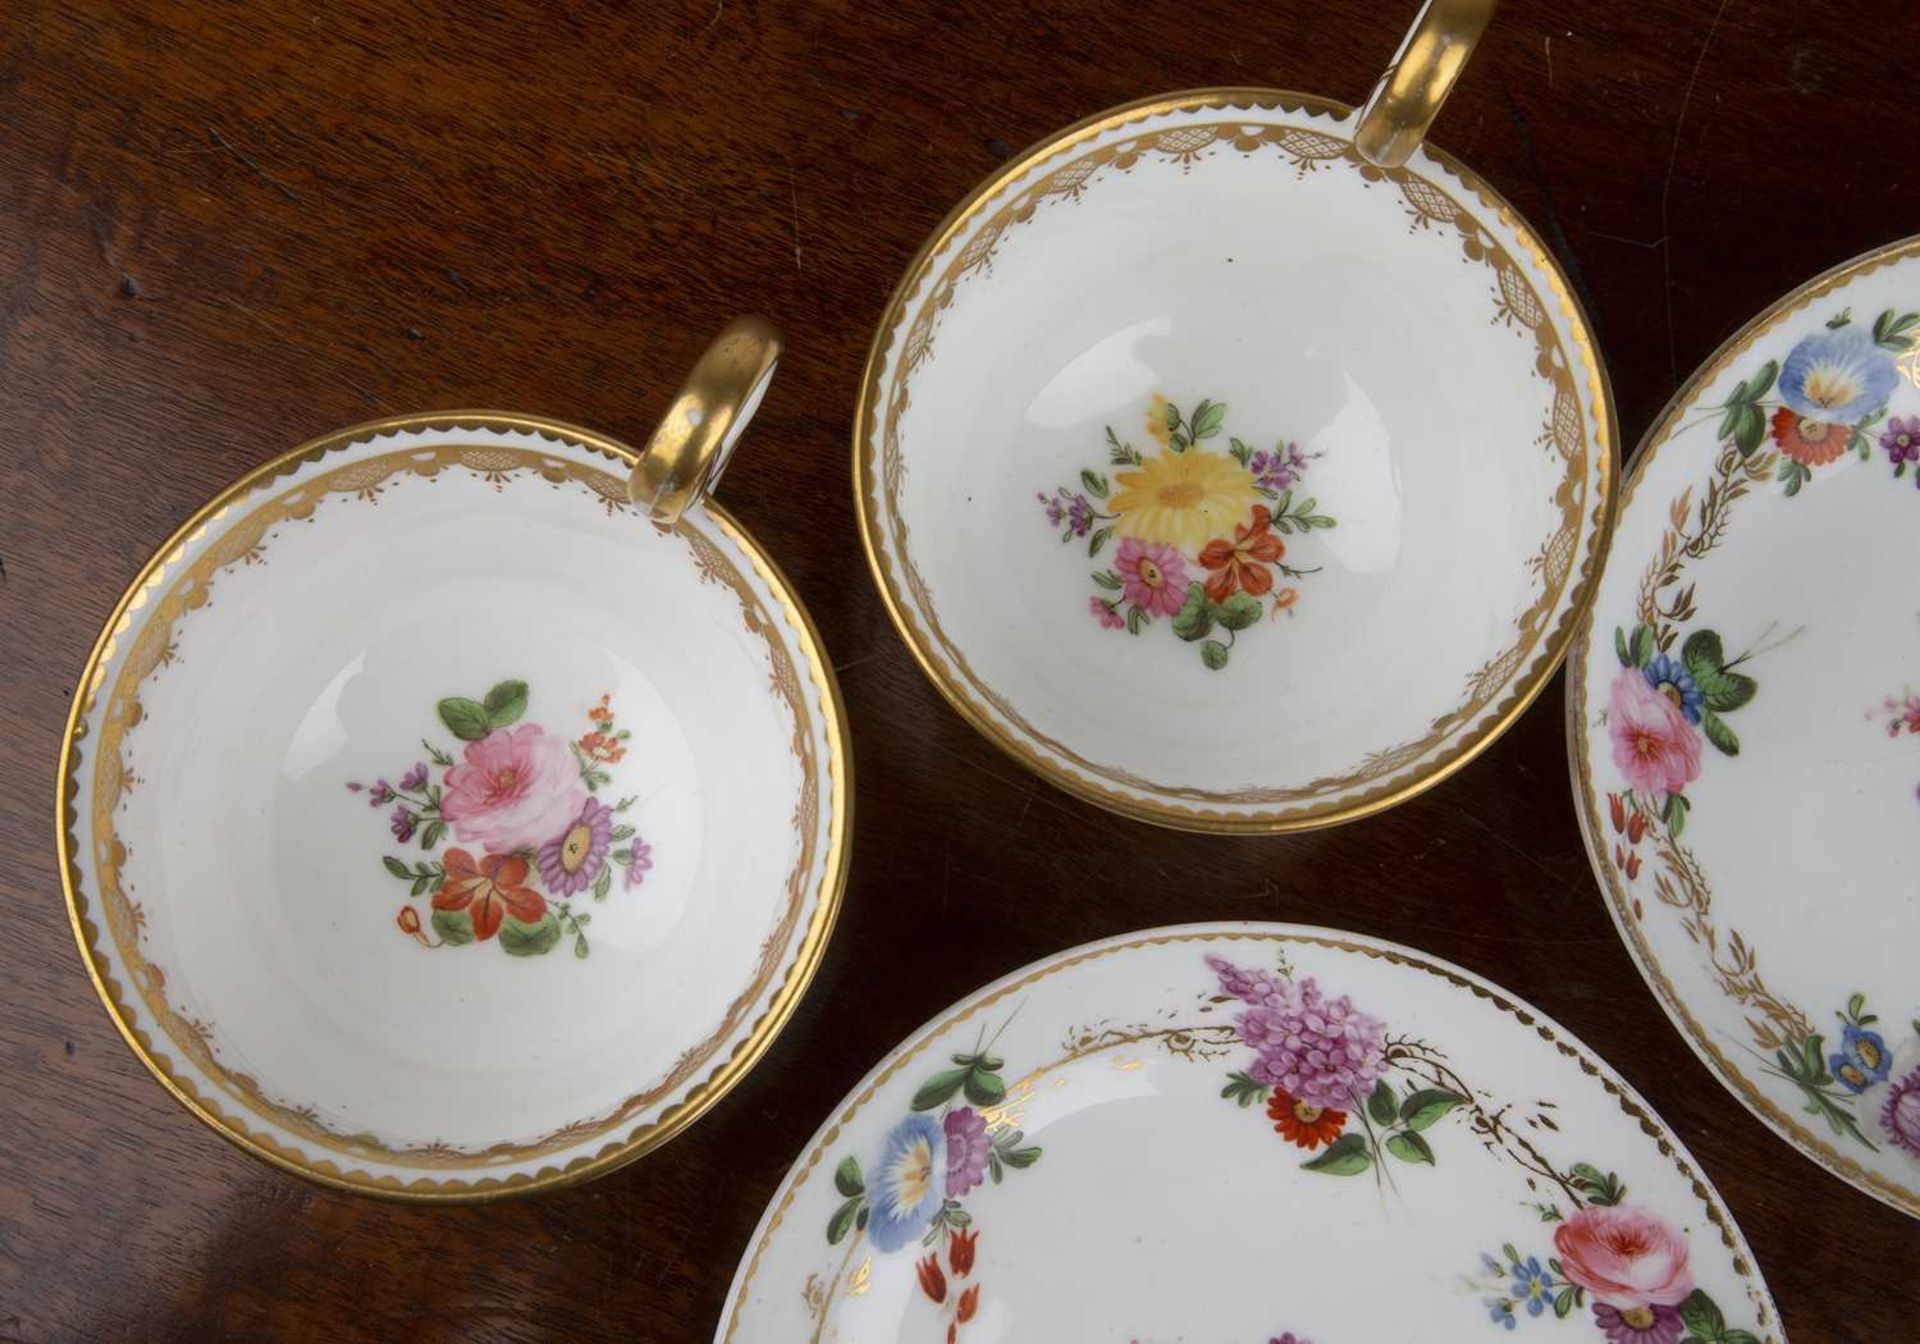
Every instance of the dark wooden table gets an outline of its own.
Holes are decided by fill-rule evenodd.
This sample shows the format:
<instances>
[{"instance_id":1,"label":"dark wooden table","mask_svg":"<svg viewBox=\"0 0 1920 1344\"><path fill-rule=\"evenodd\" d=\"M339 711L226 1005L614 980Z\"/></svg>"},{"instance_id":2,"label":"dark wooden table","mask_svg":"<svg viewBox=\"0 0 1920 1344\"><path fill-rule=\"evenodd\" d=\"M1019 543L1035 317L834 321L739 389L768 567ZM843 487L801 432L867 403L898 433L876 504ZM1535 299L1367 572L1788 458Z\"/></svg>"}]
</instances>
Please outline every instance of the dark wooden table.
<instances>
[{"instance_id":1,"label":"dark wooden table","mask_svg":"<svg viewBox=\"0 0 1920 1344\"><path fill-rule=\"evenodd\" d=\"M1702 1162L1749 1236L1796 1341L1920 1339L1920 1226L1828 1176L1765 1131L1694 1060L1622 951L1591 878L1569 798L1558 684L1495 749L1440 789L1378 818L1323 833L1261 841L1186 837L1116 820L1030 779L963 724L923 679L883 614L855 538L848 430L866 343L895 277L942 213L1002 158L1067 121L1139 95L1198 85L1268 83L1359 101L1396 43L1412 3L854 5L711 0L631 7L380 3L273 5L4 1L0 13L0 1013L0 1336L10 1340L707 1340L745 1241L791 1157L848 1085L910 1028L980 983L1056 948L1141 926L1217 917L1319 922L1413 943L1491 976L1569 1025L1648 1095ZM147 553L209 494L247 467L317 432L390 412L481 405L549 413L638 441L704 340L728 315L757 308L786 329L791 354L722 495L788 569L822 626L850 703L859 772L853 881L822 973L768 1059L687 1136L608 1179L541 1199L473 1210L396 1207L319 1190L260 1166L187 1117L118 1041L76 957L53 861L53 763L71 690L100 622ZM1918 21L1907 0L1509 0L1435 137L1474 165L1535 221L1576 280L1608 356L1629 445L1688 371L1748 314L1828 264L1920 228Z\"/></svg>"}]
</instances>

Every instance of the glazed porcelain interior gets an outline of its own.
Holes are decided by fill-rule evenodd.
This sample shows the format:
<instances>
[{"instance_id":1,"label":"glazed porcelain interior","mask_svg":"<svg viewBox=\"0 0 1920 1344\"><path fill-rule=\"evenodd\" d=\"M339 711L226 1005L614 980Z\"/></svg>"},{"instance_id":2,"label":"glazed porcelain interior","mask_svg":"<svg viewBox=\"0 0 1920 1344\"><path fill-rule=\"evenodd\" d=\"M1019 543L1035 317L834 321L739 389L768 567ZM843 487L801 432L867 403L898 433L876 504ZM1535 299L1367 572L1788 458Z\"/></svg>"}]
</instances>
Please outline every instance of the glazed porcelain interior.
<instances>
[{"instance_id":1,"label":"glazed porcelain interior","mask_svg":"<svg viewBox=\"0 0 1920 1344\"><path fill-rule=\"evenodd\" d=\"M624 462L589 444L483 427L387 433L319 454L234 505L183 546L116 640L85 730L92 743L114 722L116 768L104 773L87 741L80 748L75 839L83 901L106 903L92 950L166 1070L234 1128L295 1165L372 1186L457 1189L548 1174L625 1146L704 1092L742 1049L755 1053L816 959L837 863L839 742L823 670L797 611L727 521L699 510L663 533L624 503Z\"/></svg>"},{"instance_id":2,"label":"glazed porcelain interior","mask_svg":"<svg viewBox=\"0 0 1920 1344\"><path fill-rule=\"evenodd\" d=\"M1122 809L1180 823L1330 819L1435 775L1513 710L1516 691L1549 672L1584 584L1612 477L1611 424L1589 334L1533 239L1502 205L1425 152L1391 174L1362 163L1346 138L1351 120L1274 97L1259 101L1204 97L1169 111L1117 114L994 186L947 242L916 268L885 332L862 427L863 499L880 574L908 634L938 680L1000 741L1068 786Z\"/></svg>"},{"instance_id":3,"label":"glazed porcelain interior","mask_svg":"<svg viewBox=\"0 0 1920 1344\"><path fill-rule=\"evenodd\" d=\"M1469 974L1402 948L1320 929L1224 924L1137 934L1064 953L979 991L908 1040L860 1084L801 1155L747 1250L716 1339L731 1344L817 1339L945 1344L1057 1341L1485 1341L1517 1322L1571 1340L1676 1340L1699 1322L1746 1333L1694 1337L1779 1341L1777 1316L1736 1226L1686 1153L1639 1098L1561 1029Z\"/></svg>"},{"instance_id":4,"label":"glazed porcelain interior","mask_svg":"<svg viewBox=\"0 0 1920 1344\"><path fill-rule=\"evenodd\" d=\"M1912 243L1851 265L1784 300L1713 359L1647 438L1570 692L1570 728L1588 844L1621 928L1651 983L1697 1049L1741 1099L1802 1150L1877 1197L1920 1215L1920 908L1920 611L1913 579L1920 566L1920 361L1920 251Z\"/></svg>"}]
</instances>

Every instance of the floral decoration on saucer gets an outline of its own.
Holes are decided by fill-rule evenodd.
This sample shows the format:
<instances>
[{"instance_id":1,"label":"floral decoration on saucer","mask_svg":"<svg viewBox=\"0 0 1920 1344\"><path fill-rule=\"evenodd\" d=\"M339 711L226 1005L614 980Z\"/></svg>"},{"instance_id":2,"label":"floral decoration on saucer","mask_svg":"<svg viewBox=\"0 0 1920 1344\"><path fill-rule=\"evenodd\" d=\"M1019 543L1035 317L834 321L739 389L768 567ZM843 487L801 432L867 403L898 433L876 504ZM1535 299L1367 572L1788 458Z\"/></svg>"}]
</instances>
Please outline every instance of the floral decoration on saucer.
<instances>
[{"instance_id":1,"label":"floral decoration on saucer","mask_svg":"<svg viewBox=\"0 0 1920 1344\"><path fill-rule=\"evenodd\" d=\"M1910 241L1861 258L1807 284L1756 318L1698 371L1650 431L1638 458L1592 621L1574 655L1568 710L1575 785L1591 856L1630 951L1688 1040L1738 1098L1807 1156L1892 1205L1920 1216L1920 989L1911 970L1920 924L1910 878L1920 860L1920 756L1910 745L1920 722L1920 616L1909 577L1920 561L1920 253Z\"/></svg>"}]
</instances>

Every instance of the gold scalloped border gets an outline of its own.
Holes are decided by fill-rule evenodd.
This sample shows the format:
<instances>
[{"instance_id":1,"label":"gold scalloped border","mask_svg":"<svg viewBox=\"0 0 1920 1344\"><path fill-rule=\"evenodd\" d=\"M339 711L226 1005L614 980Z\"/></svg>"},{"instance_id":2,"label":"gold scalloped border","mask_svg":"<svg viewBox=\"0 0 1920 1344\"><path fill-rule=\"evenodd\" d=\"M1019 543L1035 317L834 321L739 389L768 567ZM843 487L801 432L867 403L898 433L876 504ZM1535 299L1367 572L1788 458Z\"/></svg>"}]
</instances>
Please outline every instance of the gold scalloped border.
<instances>
[{"instance_id":1,"label":"gold scalloped border","mask_svg":"<svg viewBox=\"0 0 1920 1344\"><path fill-rule=\"evenodd\" d=\"M1582 362L1596 413L1593 441L1600 453L1597 495L1572 600L1546 637L1547 648L1525 672L1518 671L1572 570L1572 547L1537 611L1523 615L1523 641L1469 678L1468 705L1439 719L1426 740L1376 754L1355 776L1303 786L1309 794L1328 788L1343 790L1403 767L1431 751L1463 722L1481 715L1481 723L1408 777L1317 805L1250 811L1167 801L1167 796L1260 803L1293 797L1297 790L1221 794L1163 786L1086 761L1025 723L998 695L980 683L942 634L941 648L961 666L956 675L935 651L902 593L878 535L883 489L890 498L898 483L898 454L883 471L875 459L886 449L874 420L879 390L908 306L932 277L932 264L976 217L996 205L1009 185L1038 166L1110 130L1172 112L1221 109L1326 115L1337 124L1352 114L1343 104L1289 91L1230 88L1200 90L1130 103L1075 124L1011 161L952 211L915 257L895 289L871 344L854 426L855 500L863 545L888 612L923 671L959 713L998 748L1061 788L1125 816L1186 830L1265 833L1304 830L1369 816L1434 786L1471 761L1523 713L1558 668L1594 592L1610 538L1618 469L1617 424L1610 384L1596 354L1589 324L1552 256L1512 207L1478 176L1431 145L1425 151L1519 239L1556 298ZM955 273L982 265L1007 226L1025 219L1050 191L1076 195L1086 176L1103 165L1074 160L1024 192L960 252L929 296L903 347L896 382L909 374L929 349L923 321L950 302ZM1528 277L1508 258L1498 239L1451 196L1410 170L1370 170L1397 183L1420 219L1433 218L1413 190L1445 201L1480 230L1523 287L1561 351L1564 379L1576 373ZM1094 775L1160 795L1144 798L1093 779L1021 741L974 698L976 691L1017 728ZM1162 135L1198 130L1213 144L1222 126L1170 127ZM1347 141L1296 128L1281 129L1342 146L1340 157L1349 157ZM1577 533L1581 505L1569 495L1561 504ZM897 391L889 396L889 435L903 399ZM1515 689L1488 714L1482 713L1502 685ZM1582 435L1578 487L1585 493L1585 439ZM1316 160L1331 155L1307 145L1293 151ZM1548 440L1554 439L1560 399L1549 413ZM1541 555L1548 564L1561 539L1557 533ZM1500 303L1512 299L1504 283L1495 284ZM1129 142L1115 142L1108 157L1124 154ZM908 587L922 588L908 561ZM1480 244L1462 236L1470 259ZM1487 256L1502 283L1508 272Z\"/></svg>"},{"instance_id":2,"label":"gold scalloped border","mask_svg":"<svg viewBox=\"0 0 1920 1344\"><path fill-rule=\"evenodd\" d=\"M1658 1116L1609 1067L1578 1040L1534 1009L1467 971L1400 945L1327 931L1305 931L1283 927L1201 926L1162 932L1153 931L1062 953L1038 963L995 989L971 996L925 1029L911 1045L901 1047L855 1093L838 1116L813 1139L757 1231L754 1247L729 1292L721 1344L733 1344L743 1304L763 1257L803 1186L862 1108L897 1075L950 1030L1009 997L1057 973L1114 955L1144 948L1188 943L1249 942L1310 946L1351 953L1430 974L1455 987L1465 989L1534 1032L1602 1085L1687 1183L1729 1253L1737 1277L1747 1281L1747 1296L1757 1312L1756 1324L1765 1330L1780 1315L1729 1212ZM1769 1331L1765 1344L1785 1344L1784 1338Z\"/></svg>"},{"instance_id":3,"label":"gold scalloped border","mask_svg":"<svg viewBox=\"0 0 1920 1344\"><path fill-rule=\"evenodd\" d=\"M93 946L100 930L88 916L76 835L80 745L116 646L187 548L246 496L307 464L359 442L411 430L481 430L542 436L630 467L636 454L619 442L561 422L488 410L397 417L358 425L308 442L250 472L203 507L157 551L118 602L94 647L74 698L59 760L56 831L62 882L75 937L91 980L127 1044L171 1094L217 1133L273 1165L334 1187L396 1199L429 1202L478 1202L591 1179L660 1146L700 1116L744 1076L783 1027L817 968L837 914L847 875L851 788L844 703L813 624L782 573L734 520L709 499L704 507L725 536L745 554L782 609L790 635L805 662L824 709L830 803L827 844L815 912L766 1011L722 1063L657 1116L596 1150L540 1170L467 1180L379 1176L307 1154L224 1113L212 1097L203 1097L190 1078L176 1077L129 1011L109 965ZM696 564L721 554L706 542L710 555L696 554Z\"/></svg>"},{"instance_id":4,"label":"gold scalloped border","mask_svg":"<svg viewBox=\"0 0 1920 1344\"><path fill-rule=\"evenodd\" d=\"M1920 1218L1920 1188L1909 1188L1864 1166L1832 1145L1765 1094L1711 1038L1707 1029L1688 1009L1632 915L1631 894L1621 886L1606 859L1606 846L1589 764L1586 669L1596 616L1591 607L1582 619L1568 658L1566 707L1569 768L1583 840L1618 931L1645 980L1687 1043L1746 1108L1804 1155L1858 1189L1910 1215ZM1774 328L1852 280L1920 254L1920 235L1893 242L1848 260L1795 288L1750 320L1717 348L1676 391L1638 445L1621 492L1620 512L1623 519L1650 465L1671 440L1672 430L1704 388Z\"/></svg>"}]
</instances>

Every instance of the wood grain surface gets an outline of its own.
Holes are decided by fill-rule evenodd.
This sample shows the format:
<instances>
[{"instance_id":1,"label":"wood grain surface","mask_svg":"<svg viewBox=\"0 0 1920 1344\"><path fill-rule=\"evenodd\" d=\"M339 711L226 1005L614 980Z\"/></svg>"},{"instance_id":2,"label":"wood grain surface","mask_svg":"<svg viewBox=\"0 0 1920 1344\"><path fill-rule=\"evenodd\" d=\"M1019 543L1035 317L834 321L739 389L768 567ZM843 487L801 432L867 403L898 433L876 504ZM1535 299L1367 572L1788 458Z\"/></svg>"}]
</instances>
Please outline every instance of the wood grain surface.
<instances>
[{"instance_id":1,"label":"wood grain surface","mask_svg":"<svg viewBox=\"0 0 1920 1344\"><path fill-rule=\"evenodd\" d=\"M1651 1099L1715 1180L1755 1248L1793 1340L1900 1344L1920 1338L1920 1226L1828 1176L1767 1132L1694 1060L1621 948L1589 871L1569 796L1559 683L1493 750L1441 788L1377 818L1318 834L1253 841L1182 836L1113 819L1030 778L964 725L923 678L885 618L852 521L848 432L865 346L893 282L938 218L1000 160L1069 121L1149 92L1256 82L1359 101L1398 41L1409 3L754 3L487 5L428 0L277 4L0 2L0 563L0 1338L12 1340L706 1340L739 1255L786 1165L844 1090L907 1031L977 985L1057 948L1144 926L1199 919L1270 918L1322 923L1405 941L1488 975L1573 1028ZM849 700L858 768L854 875L819 979L765 1062L688 1135L606 1180L532 1201L475 1209L409 1209L328 1193L260 1166L190 1119L119 1042L76 957L54 864L54 763L67 702L98 626L149 551L209 495L245 469L315 433L391 412L483 405L553 414L638 442L708 335L747 309L777 320L791 351L722 495L789 572L820 623ZM1905 0L1508 0L1435 132L1535 221L1578 284L1608 357L1629 446L1692 367L1749 314L1823 267L1920 228L1914 8Z\"/></svg>"}]
</instances>

